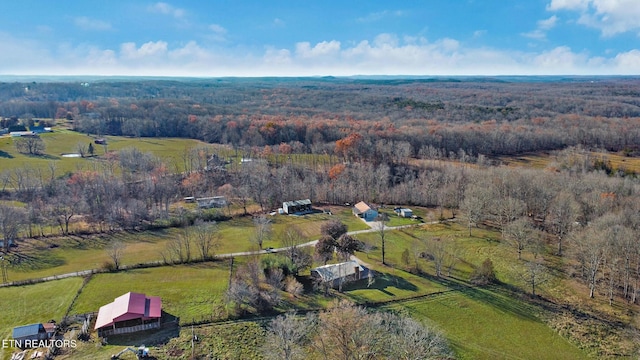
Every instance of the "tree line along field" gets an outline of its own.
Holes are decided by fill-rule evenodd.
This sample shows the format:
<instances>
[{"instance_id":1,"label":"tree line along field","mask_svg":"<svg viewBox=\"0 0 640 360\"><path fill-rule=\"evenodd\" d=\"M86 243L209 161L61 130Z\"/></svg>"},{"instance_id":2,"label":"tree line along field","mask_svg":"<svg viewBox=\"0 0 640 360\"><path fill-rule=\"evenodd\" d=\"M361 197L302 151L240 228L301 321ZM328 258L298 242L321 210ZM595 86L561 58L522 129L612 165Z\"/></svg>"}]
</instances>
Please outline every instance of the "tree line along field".
<instances>
[{"instance_id":1,"label":"tree line along field","mask_svg":"<svg viewBox=\"0 0 640 360\"><path fill-rule=\"evenodd\" d=\"M543 348L557 350L546 352L553 358L583 358L586 354L560 337L543 322L542 309L535 305L527 304L526 299L513 299L498 290L486 289L472 289L463 281L459 282L456 278L467 278L471 268L462 264L458 265L450 282L427 276L414 275L404 270L399 249L410 246L415 235L454 234L463 235L465 228L444 226L412 230L410 236L403 232L395 233L389 237L389 267L374 266L380 273L372 287L361 286L346 288L342 296L366 303L389 302L388 308L397 310L406 309L419 318L428 321L452 336L452 346L460 358L482 358L522 356L524 347L531 348L531 358ZM225 316L223 294L228 282L228 262L220 262L134 270L121 273L95 275L86 283L71 309L71 313L93 312L107 299L115 297L124 291L138 291L162 295L165 311L186 321L214 315ZM108 356L122 346L112 345L96 348L94 343L84 345L71 357L84 356ZM320 294L302 297L295 302L295 308L317 308L329 300ZM473 242L479 249L469 248L470 253L474 254L486 246L486 238L460 240ZM367 254L362 253L357 255L375 265L380 254L378 249ZM499 278L508 277L510 265L496 260L496 268L505 270L498 271ZM492 242L490 252L498 251L499 255L494 259L502 259L509 250ZM51 283L46 283L17 288L0 289L0 297L9 289L36 289ZM472 262L485 255L469 255L465 254L462 258ZM160 358L166 347L153 347L153 353ZM437 313L423 318L422 312L426 310ZM429 267L429 261L419 260L420 266ZM66 308L72 301L67 299L59 307ZM492 328L491 332L482 332L482 326ZM527 334L521 338L514 338L513 334ZM494 231L482 236L498 236ZM185 333L191 331L188 326L184 328ZM426 274L433 272L424 268ZM475 323L479 328L470 326Z\"/></svg>"},{"instance_id":2,"label":"tree line along field","mask_svg":"<svg viewBox=\"0 0 640 360\"><path fill-rule=\"evenodd\" d=\"M211 315L227 289L230 277L224 261L200 261L216 254L287 245L288 230L297 229L297 241L318 239L327 220L338 218L352 231L368 227L351 215L349 204L365 200L392 214L393 204L412 207L428 225L388 232L384 255L379 232L356 235L363 246L356 255L381 274L371 286L347 287L327 298L320 292L305 292L299 299L283 293L275 313L293 308L314 309L326 307L333 296L390 309L405 309L409 315L441 328L458 358L519 357L534 358L539 346L559 346L554 352L567 358L629 356L638 352L635 339L640 253L638 249L637 114L635 94L640 86L635 78L552 79L536 82L519 79L454 79L386 81L327 79L268 80L97 82L79 90L75 84L32 83L27 96L12 84L0 84L2 126L54 124L53 133L39 135L45 146L40 154L21 155L10 137L0 138L1 238L15 240L17 247L4 247L11 281L89 269L114 269L109 249L124 248L119 265L158 261L165 266L93 275L70 309L80 313L100 305L96 300L166 275L170 268L210 290L207 295L176 280L176 288L193 292L197 303L181 302L165 286L169 309L183 320ZM334 215L315 214L300 218L272 217L272 238L257 240L260 219L286 201L305 198ZM231 205L217 210L200 210L182 198L224 195ZM195 244L188 256L185 247L196 243L202 228L215 235L215 247L202 254ZM472 280L489 259L495 272L495 283L483 287ZM95 153L83 158L61 158L61 153L76 152L91 142ZM529 329L536 344L523 356L523 329ZM250 307L215 309L216 314L232 314L237 310L262 313ZM238 282L254 260L238 260ZM462 325L476 314L482 317L477 328ZM275 264L282 255L271 254L258 261ZM416 223L392 216L391 226ZM221 283L205 285L209 273ZM94 142L106 137L108 150ZM477 336L478 329L488 329L487 336ZM166 266L196 260L197 264Z\"/></svg>"}]
</instances>

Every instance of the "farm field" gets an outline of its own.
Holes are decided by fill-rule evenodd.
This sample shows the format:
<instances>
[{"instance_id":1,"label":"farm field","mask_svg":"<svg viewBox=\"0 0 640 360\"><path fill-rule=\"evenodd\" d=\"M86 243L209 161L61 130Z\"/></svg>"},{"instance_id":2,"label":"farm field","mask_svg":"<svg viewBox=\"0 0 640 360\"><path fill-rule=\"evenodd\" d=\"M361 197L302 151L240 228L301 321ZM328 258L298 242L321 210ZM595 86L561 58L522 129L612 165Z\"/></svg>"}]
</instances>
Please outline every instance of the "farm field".
<instances>
[{"instance_id":1,"label":"farm field","mask_svg":"<svg viewBox=\"0 0 640 360\"><path fill-rule=\"evenodd\" d=\"M22 254L20 263L7 267L9 281L18 281L87 270L103 268L105 264L111 261L107 250L112 242L119 241L125 245L122 258L122 265L132 265L165 260L162 253L167 253L166 249L169 242L182 234L184 230L173 228L158 230L151 230L139 232L120 232L89 236L79 236L73 235L55 238L31 239L26 243L20 245ZM368 225L354 217L349 209L337 208L334 215L317 213L302 217L288 216L275 216L270 218L273 224L273 237L263 243L263 247L280 247L285 245L281 242L281 235L286 228L293 226L298 227L309 241L317 239L320 235L320 228L322 224L336 217L346 223L349 231L369 229ZM254 226L250 217L239 217L218 223L218 239L213 254L222 254L258 250L257 245L250 241Z\"/></svg>"},{"instance_id":2,"label":"farm field","mask_svg":"<svg viewBox=\"0 0 640 360\"><path fill-rule=\"evenodd\" d=\"M584 358L584 354L552 330L538 318L539 309L495 291L469 288L462 279L466 279L474 266L488 256L493 258L498 279L508 284L521 285L514 282L512 274L515 255L509 248L498 243L499 232L485 229L473 229L473 236L469 238L466 227L454 223L445 223L387 232L387 262L392 266L382 266L376 233L360 234L359 238L373 245L371 252L356 254L361 260L370 264L379 275L371 286L364 284L346 286L342 295L360 303L383 304L390 309L407 311L418 319L438 326L450 340L457 355L462 359L507 358L518 356L512 349L528 347L533 355L543 346L550 346L567 359ZM219 262L160 267L94 275L85 287L71 309L71 313L95 312L101 306L128 291L144 292L162 297L165 311L187 322L212 316L215 312L224 319L223 296L228 280L228 261ZM432 276L433 270L431 262L422 259L418 260L425 275L420 276L404 271L409 266L401 261L404 248L415 248L417 239L437 237L454 241L460 245L462 261L457 264L449 280L443 281ZM308 294L294 301L286 300L282 308L312 309L325 306L329 300L318 294ZM279 217L274 224L281 226L309 226L307 230L311 235L318 231L315 224L323 221L292 217ZM130 240L133 250L138 243L140 254L127 256L139 256L148 250L144 246L156 246L165 240L146 240L138 234ZM231 221L224 237L234 238L235 232L249 225L250 219L242 218ZM121 343L100 348L88 350L87 354L101 354L118 351ZM480 336L479 329L491 325L504 329ZM485 324L474 318L474 314L481 314L492 324ZM532 336L520 336L524 329L530 329ZM167 351L166 347L153 349L157 352ZM534 338L535 343L523 343ZM78 285L82 279L74 278ZM89 356L82 352L76 356ZM180 342L179 337L171 341ZM127 343L132 346L140 344Z\"/></svg>"},{"instance_id":3,"label":"farm field","mask_svg":"<svg viewBox=\"0 0 640 360\"><path fill-rule=\"evenodd\" d=\"M45 283L16 287L0 288L0 339L11 339L12 329L17 326L52 320L60 321L67 311L83 281L83 278L69 278ZM0 348L0 359L10 359L10 350Z\"/></svg>"},{"instance_id":4,"label":"farm field","mask_svg":"<svg viewBox=\"0 0 640 360\"><path fill-rule=\"evenodd\" d=\"M517 299L490 290L469 288L460 292L452 292L442 295L387 307L397 311L406 311L414 317L432 325L444 332L459 359L577 359L584 359L588 356L582 351L552 330L536 316L537 309Z\"/></svg>"},{"instance_id":5,"label":"farm field","mask_svg":"<svg viewBox=\"0 0 640 360\"><path fill-rule=\"evenodd\" d=\"M101 274L94 275L85 287L72 308L73 313L83 313L94 312L117 297L128 292L138 292L161 297L164 311L171 315L179 317L184 322L211 315L215 304L220 305L223 301L223 293L228 284L228 262L214 262L197 264L169 266L154 268L129 270L125 272Z\"/></svg>"},{"instance_id":6,"label":"farm field","mask_svg":"<svg viewBox=\"0 0 640 360\"><path fill-rule=\"evenodd\" d=\"M496 159L508 166L522 167L538 169L544 169L552 165L557 159L555 154L547 152L541 152L539 153L533 153L510 156L499 156ZM640 158L636 156L633 157L618 153L589 151L588 153L591 159L605 161L609 161L613 169L618 170L618 169L632 171L630 172L640 173Z\"/></svg>"},{"instance_id":7,"label":"farm field","mask_svg":"<svg viewBox=\"0 0 640 360\"><path fill-rule=\"evenodd\" d=\"M494 261L497 278L504 283L528 290L514 275L518 268L513 249L499 243L499 231L474 227L470 238L466 227L454 222L427 224L400 230L388 231L386 235L386 257L388 266L382 266L378 233L358 234L357 238L370 244L371 251L355 254L378 274L373 284L346 285L342 295L359 303L382 304L391 309L404 309L419 319L436 324L451 341L456 353L463 359L516 356L510 352L528 337L515 336L526 328L532 329L538 343L528 345L534 353L544 344L553 344L568 360L585 355L552 330L538 318L540 310L517 299L510 299L497 291L470 288L463 279L467 279L474 267L488 257ZM164 311L180 318L182 322L198 321L216 315L220 320L225 318L223 302L229 276L228 260L187 265L168 266L93 275L70 310L72 314L94 312L101 306L128 291L140 292L162 296ZM110 241L121 240L127 244L123 264L160 260L159 249L171 238L177 236L181 230L172 229L165 231L115 234L104 238L88 239L67 238L65 243L51 250L40 243L42 254L43 268L22 272L9 272L12 280L18 275L25 278L97 267L109 259L104 248ZM459 255L462 260L456 264L447 280L434 278L433 262L412 257L409 264L405 263L401 254L408 248L411 252L425 248L424 241L435 237L454 242L461 249ZM217 253L256 249L250 241L252 222L247 216L220 223L219 231L221 238ZM273 218L275 234L293 225L302 229L309 239L319 235L321 224L330 219L332 215L316 214L303 217L277 216ZM330 300L319 294L306 294L295 300L285 298L280 309L315 309L325 306ZM503 334L495 331L485 337L476 334L483 325L465 326L478 312L494 323L485 325L498 326L505 329ZM348 230L368 228L366 224L352 215L349 208L334 208L337 217L351 224ZM538 291L543 294L553 293L563 283L558 280L544 285ZM413 274L407 271L415 267L416 261L423 275ZM265 242L264 246L282 246L277 239ZM70 299L63 298L57 301L70 303ZM244 259L238 259L236 266L243 263ZM58 261L60 265L46 268ZM77 284L81 283L81 278L74 278ZM108 346L106 352L116 349Z\"/></svg>"},{"instance_id":8,"label":"farm field","mask_svg":"<svg viewBox=\"0 0 640 360\"><path fill-rule=\"evenodd\" d=\"M572 320L553 316L523 298L510 298L503 288L516 289L523 297L531 290L521 276L525 262L516 261L517 251L502 242L498 231L488 227L473 228L471 237L463 221L426 225L396 216L390 204L382 210L390 217L387 226L418 225L412 228L386 232L386 266L382 266L379 234L373 232L355 236L369 245L368 251L355 254L379 274L372 284L347 285L337 297L345 297L360 303L403 312L442 330L460 359L546 358L537 356L544 348L544 354L560 354L559 359L580 359L599 346L595 337L584 335L593 324L582 325L571 331L565 329ZM187 322L211 318L226 319L223 303L229 276L227 260L190 265L168 266L94 275L71 309L71 314L94 311L114 298L128 291L137 291L162 296L167 312ZM183 233L183 229L172 228L161 230L117 233L84 237L72 236L29 240L29 245L20 245L24 260L19 264L9 267L9 281L22 280L103 267L110 261L106 249L113 241L121 241L126 245L121 264L130 265L163 260L168 243ZM22 162L47 172L55 161L56 175L96 166L99 159L63 158L54 154L74 151L75 144L93 138L67 130L62 131L43 135L49 156L29 157L16 153L10 139L0 138L0 151L8 156L0 157L2 169L13 169L11 164ZM283 232L293 226L301 230L306 241L318 239L323 222L338 218L352 231L370 229L368 225L352 215L350 206L325 206L332 214L319 213L302 216L272 216L273 236L263 243L263 248L285 246L280 239ZM205 144L194 140L109 137L109 151L134 146L164 159L176 169L184 169L182 154L189 149ZM254 225L251 216L239 216L242 210L235 203L231 208L234 218L218 223L218 241L215 254L258 250L251 240ZM588 289L572 280L558 276L566 266L565 259L550 255L553 250L547 250L544 258L554 275L536 290L545 299L561 302L567 299L584 305ZM434 263L416 254L427 252L426 244L432 237L455 244L459 260L445 280L436 278ZM75 277L64 287L69 291L52 297L53 306L37 309L32 321L51 318L59 320L83 280ZM308 293L295 298L285 296L276 311L317 309L325 307L332 300L317 293ZM470 288L467 281L473 271L488 257L492 260L500 285L486 289ZM548 169L556 159L549 152L499 158L508 167ZM230 354L236 331L214 333L205 326L201 332L210 337L202 344L221 356ZM640 172L640 159L621 155L589 152L594 159L610 161L612 168ZM188 351L188 328L171 335L170 345L153 348L161 357L171 353ZM69 359L101 357L119 351L124 343L99 347L89 344L70 355ZM244 329L250 333L248 343L257 345L239 350L249 358L260 358L256 348L260 344L263 324L248 321ZM313 164L325 170L332 157L270 155L270 162L292 161ZM634 315L600 301L591 301L587 307L629 322L634 321ZM441 209L409 206L427 222L438 218ZM581 351L567 339L583 338L589 349ZM15 325L17 315L9 313L0 322L11 324L5 332ZM242 155L220 150L236 165ZM178 205L195 212L195 205L179 202L172 205L173 211ZM6 205L23 207L23 202L3 200ZM605 327L598 329L605 334L616 330ZM525 251L524 260L533 260L533 255ZM249 203L250 211L258 211L258 205ZM451 217L450 211L444 210L443 218ZM96 154L101 155L102 147L96 146ZM61 280L40 285L62 284ZM428 165L430 160L415 160ZM407 260L403 254L407 251L411 254ZM65 146L74 143L70 151Z\"/></svg>"},{"instance_id":9,"label":"farm field","mask_svg":"<svg viewBox=\"0 0 640 360\"><path fill-rule=\"evenodd\" d=\"M55 163L57 176L80 169L91 169L98 164L100 156L104 154L104 149L102 145L94 145L96 158L68 158L60 156L63 154L76 153L78 143L88 144L93 142L94 138L74 131L54 128L54 132L42 134L41 137L45 144L45 153L38 156L21 154L16 150L11 137L7 135L0 137L0 169L7 170L28 166L32 168L41 169L48 177L49 163ZM184 167L181 155L188 150L204 143L196 140L186 139L136 138L112 136L107 136L108 151L115 151L130 147L134 147L143 152L150 152L163 159L179 171L183 171Z\"/></svg>"}]
</instances>

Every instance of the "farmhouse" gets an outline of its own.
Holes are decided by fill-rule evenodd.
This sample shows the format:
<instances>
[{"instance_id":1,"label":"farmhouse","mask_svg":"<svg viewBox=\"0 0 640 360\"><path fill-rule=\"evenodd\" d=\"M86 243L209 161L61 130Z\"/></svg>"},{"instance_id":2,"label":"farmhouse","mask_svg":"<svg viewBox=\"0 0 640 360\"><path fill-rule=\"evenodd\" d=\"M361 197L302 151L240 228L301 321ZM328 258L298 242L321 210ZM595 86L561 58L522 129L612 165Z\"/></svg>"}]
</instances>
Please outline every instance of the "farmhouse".
<instances>
[{"instance_id":1,"label":"farmhouse","mask_svg":"<svg viewBox=\"0 0 640 360\"><path fill-rule=\"evenodd\" d=\"M227 205L226 197L222 196L215 196L213 197L199 198L195 199L197 203L199 208L221 208Z\"/></svg>"},{"instance_id":2,"label":"farmhouse","mask_svg":"<svg viewBox=\"0 0 640 360\"><path fill-rule=\"evenodd\" d=\"M312 204L309 198L308 199L300 200L293 201L283 202L283 209L284 213L288 214L303 213L308 212L312 210Z\"/></svg>"},{"instance_id":3,"label":"farmhouse","mask_svg":"<svg viewBox=\"0 0 640 360\"><path fill-rule=\"evenodd\" d=\"M146 296L145 294L129 292L117 298L113 302L103 306L100 308L94 329L98 330L98 335L102 337L111 335L131 333L160 327L162 307L161 298L156 296Z\"/></svg>"},{"instance_id":4,"label":"farmhouse","mask_svg":"<svg viewBox=\"0 0 640 360\"><path fill-rule=\"evenodd\" d=\"M372 209L372 207L363 201L361 201L354 206L352 210L354 215L359 217L363 219L368 222L369 221L373 221L377 218L378 214L377 210Z\"/></svg>"},{"instance_id":5,"label":"farmhouse","mask_svg":"<svg viewBox=\"0 0 640 360\"><path fill-rule=\"evenodd\" d=\"M355 281L369 277L371 271L354 260L351 260L346 262L335 264L331 264L318 267L311 270L311 277L316 280L326 284L327 282L334 288L339 286L342 284Z\"/></svg>"},{"instance_id":6,"label":"farmhouse","mask_svg":"<svg viewBox=\"0 0 640 360\"><path fill-rule=\"evenodd\" d=\"M36 323L38 324L33 324L15 327L12 335L13 339L20 344L25 343L26 340L31 341L35 341L48 340L50 336L42 323Z\"/></svg>"}]
</instances>

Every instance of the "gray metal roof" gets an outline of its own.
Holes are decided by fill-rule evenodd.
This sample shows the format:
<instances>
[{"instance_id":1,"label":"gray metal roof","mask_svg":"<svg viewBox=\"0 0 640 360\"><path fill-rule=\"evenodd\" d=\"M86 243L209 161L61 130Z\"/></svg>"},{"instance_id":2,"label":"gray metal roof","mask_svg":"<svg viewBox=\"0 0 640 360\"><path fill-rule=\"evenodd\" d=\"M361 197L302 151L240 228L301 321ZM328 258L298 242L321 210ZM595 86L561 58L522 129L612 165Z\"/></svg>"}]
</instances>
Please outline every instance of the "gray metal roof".
<instances>
[{"instance_id":1,"label":"gray metal roof","mask_svg":"<svg viewBox=\"0 0 640 360\"><path fill-rule=\"evenodd\" d=\"M311 205L311 203L310 199L304 199L302 200L298 200L285 202L284 204L285 204L288 206L294 206L307 205Z\"/></svg>"},{"instance_id":2,"label":"gray metal roof","mask_svg":"<svg viewBox=\"0 0 640 360\"><path fill-rule=\"evenodd\" d=\"M316 271L322 279L322 280L326 282L330 281L351 275L356 273L355 269L358 268L360 272L365 269L354 260L351 260L346 262L336 264L332 264L326 265L312 269L312 271Z\"/></svg>"},{"instance_id":3,"label":"gray metal roof","mask_svg":"<svg viewBox=\"0 0 640 360\"><path fill-rule=\"evenodd\" d=\"M29 336L36 335L41 332L45 332L44 326L40 323L36 323L38 324L33 324L15 327L13 330L13 335L11 336L15 339Z\"/></svg>"}]
</instances>

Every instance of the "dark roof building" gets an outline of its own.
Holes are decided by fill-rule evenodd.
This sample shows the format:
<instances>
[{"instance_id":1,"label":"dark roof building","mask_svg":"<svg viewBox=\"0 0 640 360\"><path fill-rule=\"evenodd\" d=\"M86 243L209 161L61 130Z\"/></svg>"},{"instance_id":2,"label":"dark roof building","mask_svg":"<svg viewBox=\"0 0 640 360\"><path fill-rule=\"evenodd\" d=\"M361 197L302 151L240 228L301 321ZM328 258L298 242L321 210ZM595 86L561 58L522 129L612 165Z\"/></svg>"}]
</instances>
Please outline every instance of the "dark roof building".
<instances>
[{"instance_id":1,"label":"dark roof building","mask_svg":"<svg viewBox=\"0 0 640 360\"><path fill-rule=\"evenodd\" d=\"M304 199L302 200L297 200L293 201L283 202L283 211L287 214L303 213L310 212L312 208L312 204L310 199Z\"/></svg>"},{"instance_id":2,"label":"dark roof building","mask_svg":"<svg viewBox=\"0 0 640 360\"><path fill-rule=\"evenodd\" d=\"M33 324L15 327L12 335L13 339L20 343L24 343L25 340L34 341L46 340L50 338L45 328L42 323Z\"/></svg>"}]
</instances>

